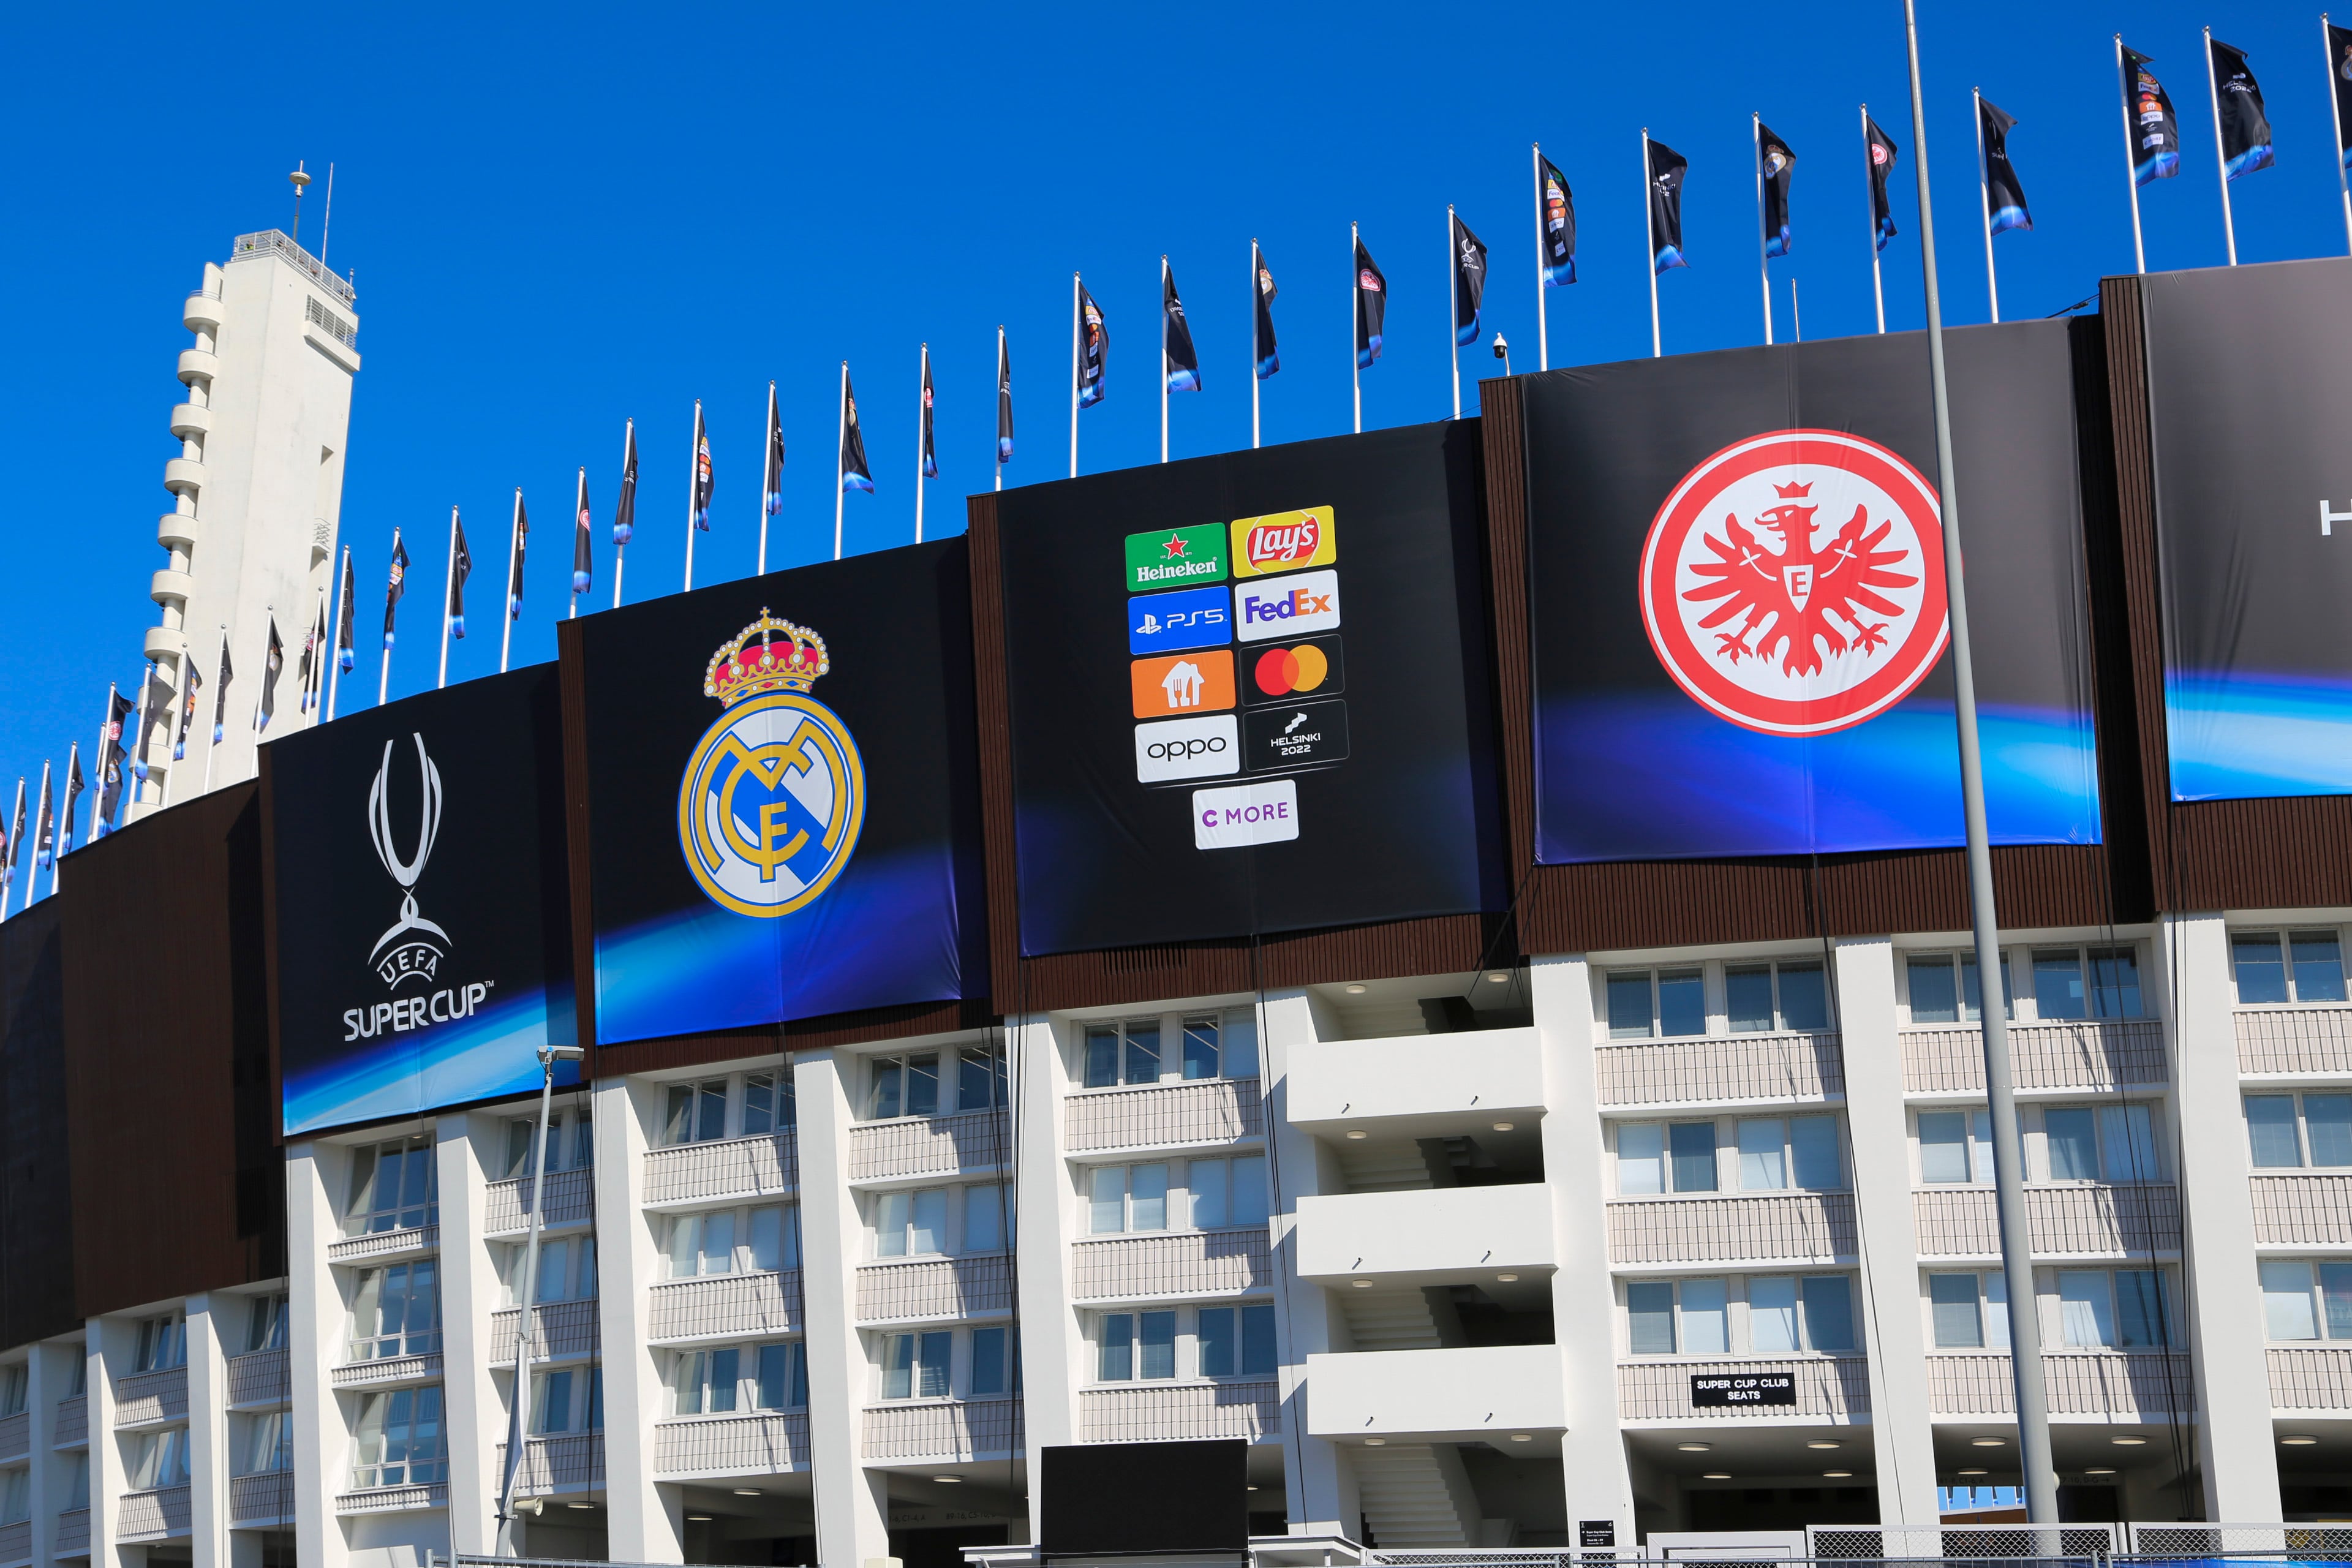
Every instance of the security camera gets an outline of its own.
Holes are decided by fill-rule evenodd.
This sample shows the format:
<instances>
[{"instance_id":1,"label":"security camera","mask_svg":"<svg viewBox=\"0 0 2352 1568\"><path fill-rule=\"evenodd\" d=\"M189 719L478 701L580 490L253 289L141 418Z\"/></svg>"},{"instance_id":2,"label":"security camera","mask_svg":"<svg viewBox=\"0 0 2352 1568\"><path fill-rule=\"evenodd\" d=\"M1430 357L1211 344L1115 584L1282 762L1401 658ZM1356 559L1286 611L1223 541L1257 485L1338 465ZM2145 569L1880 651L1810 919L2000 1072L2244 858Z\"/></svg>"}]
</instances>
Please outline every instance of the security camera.
<instances>
[{"instance_id":1,"label":"security camera","mask_svg":"<svg viewBox=\"0 0 2352 1568\"><path fill-rule=\"evenodd\" d=\"M1494 339L1492 347L1494 355L1499 360L1508 361L1508 346L1502 333L1498 331Z\"/></svg>"}]
</instances>

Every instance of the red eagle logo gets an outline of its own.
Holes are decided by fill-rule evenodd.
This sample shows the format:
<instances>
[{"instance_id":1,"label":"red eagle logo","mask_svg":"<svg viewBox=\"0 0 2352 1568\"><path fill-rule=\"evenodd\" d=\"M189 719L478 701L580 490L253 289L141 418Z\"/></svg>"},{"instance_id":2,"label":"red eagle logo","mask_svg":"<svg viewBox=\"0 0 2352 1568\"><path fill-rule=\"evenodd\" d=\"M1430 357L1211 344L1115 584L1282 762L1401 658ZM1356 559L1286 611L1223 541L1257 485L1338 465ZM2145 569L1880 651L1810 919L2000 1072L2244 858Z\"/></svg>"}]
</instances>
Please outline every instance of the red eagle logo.
<instances>
[{"instance_id":1,"label":"red eagle logo","mask_svg":"<svg viewBox=\"0 0 2352 1568\"><path fill-rule=\"evenodd\" d=\"M1783 671L1793 676L1818 674L1829 658L1856 647L1868 655L1885 649L1886 623L1868 616L1900 616L1903 607L1876 590L1916 586L1919 577L1892 570L1909 554L1904 546L1886 547L1894 523L1871 524L1866 507L1861 504L1822 549L1813 546L1815 507L1803 504L1810 482L1774 486L1781 503L1757 516L1752 529L1727 513L1723 539L1703 534L1702 542L1715 559L1689 568L1703 583L1683 595L1693 602L1723 601L1697 622L1701 628L1717 633L1714 653L1734 664L1748 657L1769 658L1778 651ZM1758 537L1759 531L1775 536L1782 549L1776 554Z\"/></svg>"}]
</instances>

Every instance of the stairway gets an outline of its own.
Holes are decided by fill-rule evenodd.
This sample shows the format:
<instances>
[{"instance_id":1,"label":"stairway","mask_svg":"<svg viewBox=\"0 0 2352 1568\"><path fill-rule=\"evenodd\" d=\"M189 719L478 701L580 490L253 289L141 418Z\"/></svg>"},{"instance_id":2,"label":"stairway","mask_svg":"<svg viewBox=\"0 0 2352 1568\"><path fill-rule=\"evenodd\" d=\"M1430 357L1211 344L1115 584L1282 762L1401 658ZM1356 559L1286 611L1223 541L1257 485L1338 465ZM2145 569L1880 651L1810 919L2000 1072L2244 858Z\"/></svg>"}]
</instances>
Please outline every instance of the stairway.
<instances>
[{"instance_id":1,"label":"stairway","mask_svg":"<svg viewBox=\"0 0 2352 1568\"><path fill-rule=\"evenodd\" d=\"M1361 1512L1378 1547L1383 1550L1462 1548L1478 1542L1481 1512L1457 1451L1450 1445L1396 1443L1379 1447L1351 1447L1349 1451L1359 1486Z\"/></svg>"},{"instance_id":2,"label":"stairway","mask_svg":"<svg viewBox=\"0 0 2352 1568\"><path fill-rule=\"evenodd\" d=\"M1427 1161L1417 1143L1408 1140L1342 1142L1338 1148L1338 1160L1350 1194L1430 1189L1433 1185Z\"/></svg>"},{"instance_id":3,"label":"stairway","mask_svg":"<svg viewBox=\"0 0 2352 1568\"><path fill-rule=\"evenodd\" d=\"M1444 1342L1434 1315L1420 1289L1409 1288L1386 1290L1349 1290L1337 1293L1354 1351L1377 1352L1441 1348Z\"/></svg>"}]
</instances>

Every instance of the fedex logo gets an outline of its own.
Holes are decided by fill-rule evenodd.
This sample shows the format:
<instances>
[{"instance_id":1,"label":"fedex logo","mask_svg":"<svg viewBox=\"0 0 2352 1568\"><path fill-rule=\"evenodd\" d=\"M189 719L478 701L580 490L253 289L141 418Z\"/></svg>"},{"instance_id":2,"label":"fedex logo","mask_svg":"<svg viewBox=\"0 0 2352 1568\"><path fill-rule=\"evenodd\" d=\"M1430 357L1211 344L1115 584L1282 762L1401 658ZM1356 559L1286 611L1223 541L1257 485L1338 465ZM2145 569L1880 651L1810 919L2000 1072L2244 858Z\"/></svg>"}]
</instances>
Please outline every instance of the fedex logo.
<instances>
[{"instance_id":1,"label":"fedex logo","mask_svg":"<svg viewBox=\"0 0 2352 1568\"><path fill-rule=\"evenodd\" d=\"M1237 520L1230 525L1234 576L1240 578L1327 565L1336 561L1336 540L1332 513L1327 507Z\"/></svg>"},{"instance_id":2,"label":"fedex logo","mask_svg":"<svg viewBox=\"0 0 2352 1568\"><path fill-rule=\"evenodd\" d=\"M1283 576L1262 584L1247 584L1233 590L1240 640L1246 642L1299 636L1310 632L1337 628L1340 624L1340 605L1336 571L1327 570Z\"/></svg>"}]
</instances>

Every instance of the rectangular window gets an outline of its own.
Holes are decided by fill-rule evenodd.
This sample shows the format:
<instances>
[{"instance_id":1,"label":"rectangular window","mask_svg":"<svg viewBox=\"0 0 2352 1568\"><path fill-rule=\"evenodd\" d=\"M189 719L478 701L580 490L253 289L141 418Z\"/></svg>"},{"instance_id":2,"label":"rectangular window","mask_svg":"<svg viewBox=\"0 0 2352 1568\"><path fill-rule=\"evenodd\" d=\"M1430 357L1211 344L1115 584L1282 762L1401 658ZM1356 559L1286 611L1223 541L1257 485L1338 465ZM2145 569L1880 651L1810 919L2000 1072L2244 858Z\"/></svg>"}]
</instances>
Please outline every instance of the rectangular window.
<instances>
[{"instance_id":1,"label":"rectangular window","mask_svg":"<svg viewBox=\"0 0 2352 1568\"><path fill-rule=\"evenodd\" d=\"M2312 1266L2303 1261L2265 1260L2259 1264L2268 1339L2276 1342L2313 1341L2320 1337L2319 1321L2314 1308Z\"/></svg>"},{"instance_id":2,"label":"rectangular window","mask_svg":"<svg viewBox=\"0 0 2352 1568\"><path fill-rule=\"evenodd\" d=\"M1810 1190L1835 1189L1843 1184L1835 1118L1831 1116L1805 1116L1793 1118L1744 1119L1736 1126L1740 1159L1740 1187L1746 1191L1767 1191L1795 1187Z\"/></svg>"},{"instance_id":3,"label":"rectangular window","mask_svg":"<svg viewBox=\"0 0 2352 1568\"><path fill-rule=\"evenodd\" d=\"M1662 1123L1620 1123L1616 1129L1618 1189L1621 1194L1652 1194L1664 1192L1664 1129Z\"/></svg>"},{"instance_id":4,"label":"rectangular window","mask_svg":"<svg viewBox=\"0 0 2352 1568\"><path fill-rule=\"evenodd\" d=\"M2316 1266L2319 1283L2323 1319L2327 1337L2332 1340L2352 1339L2352 1264L2322 1262Z\"/></svg>"},{"instance_id":5,"label":"rectangular window","mask_svg":"<svg viewBox=\"0 0 2352 1568\"><path fill-rule=\"evenodd\" d=\"M2346 1001L2347 986L2339 934L2334 931L2235 932L2231 941L2238 1004L2243 1005Z\"/></svg>"},{"instance_id":6,"label":"rectangular window","mask_svg":"<svg viewBox=\"0 0 2352 1568\"><path fill-rule=\"evenodd\" d=\"M245 1349L247 1353L288 1348L289 1295L282 1293L255 1298L249 1309ZM0 1409L0 1415L12 1413Z\"/></svg>"},{"instance_id":7,"label":"rectangular window","mask_svg":"<svg viewBox=\"0 0 2352 1568\"><path fill-rule=\"evenodd\" d=\"M808 1401L804 1347L800 1342L762 1344L756 1351L756 1405L762 1410L804 1409Z\"/></svg>"},{"instance_id":8,"label":"rectangular window","mask_svg":"<svg viewBox=\"0 0 2352 1568\"><path fill-rule=\"evenodd\" d=\"M1192 1205L1192 1224L1197 1229L1221 1228L1231 1222L1229 1167L1223 1160L1195 1159L1188 1163L1187 1184Z\"/></svg>"},{"instance_id":9,"label":"rectangular window","mask_svg":"<svg viewBox=\"0 0 2352 1568\"><path fill-rule=\"evenodd\" d=\"M1676 1343L1675 1326L1675 1287L1669 1282L1635 1282L1626 1285L1629 1325L1629 1351L1634 1354L1674 1354Z\"/></svg>"},{"instance_id":10,"label":"rectangular window","mask_svg":"<svg viewBox=\"0 0 2352 1568\"><path fill-rule=\"evenodd\" d=\"M2155 1181L2159 1176L2149 1109L2146 1104L2127 1104L2099 1107L2099 1127L2103 1179L2111 1183Z\"/></svg>"},{"instance_id":11,"label":"rectangular window","mask_svg":"<svg viewBox=\"0 0 2352 1568\"><path fill-rule=\"evenodd\" d=\"M68 1510L86 1510L89 1506L89 1482L88 1452L77 1451L68 1456L68 1475L65 1505Z\"/></svg>"},{"instance_id":12,"label":"rectangular window","mask_svg":"<svg viewBox=\"0 0 2352 1568\"><path fill-rule=\"evenodd\" d=\"M1103 1382L1130 1381L1134 1374L1134 1345L1135 1315L1129 1313L1109 1313L1099 1318L1097 1380Z\"/></svg>"},{"instance_id":13,"label":"rectangular window","mask_svg":"<svg viewBox=\"0 0 2352 1568\"><path fill-rule=\"evenodd\" d=\"M186 1357L186 1331L184 1313L174 1313L146 1320L140 1322L136 1365L140 1373L184 1365Z\"/></svg>"},{"instance_id":14,"label":"rectangular window","mask_svg":"<svg viewBox=\"0 0 2352 1568\"><path fill-rule=\"evenodd\" d=\"M1168 1168L1165 1163L1129 1166L1129 1205L1128 1228L1137 1231L1158 1231L1167 1229Z\"/></svg>"},{"instance_id":15,"label":"rectangular window","mask_svg":"<svg viewBox=\"0 0 2352 1568\"><path fill-rule=\"evenodd\" d=\"M2286 966L2284 961L2280 935L2277 931L2232 933L2231 949L2238 1005L2244 1005L2281 1004L2290 1000Z\"/></svg>"},{"instance_id":16,"label":"rectangular window","mask_svg":"<svg viewBox=\"0 0 2352 1568\"><path fill-rule=\"evenodd\" d=\"M189 1484L187 1430L182 1426L139 1436L133 1442L126 1479L131 1491L148 1491Z\"/></svg>"},{"instance_id":17,"label":"rectangular window","mask_svg":"<svg viewBox=\"0 0 2352 1568\"><path fill-rule=\"evenodd\" d=\"M437 1259L429 1258L363 1271L360 1276L353 1300L353 1324L350 1360L354 1362L437 1353L442 1350L437 1289Z\"/></svg>"},{"instance_id":18,"label":"rectangular window","mask_svg":"<svg viewBox=\"0 0 2352 1568\"><path fill-rule=\"evenodd\" d=\"M2255 1168L2299 1168L2303 1162L2298 1131L2295 1097L2290 1094L2275 1095L2246 1095L2242 1103L2249 1131L2251 1162Z\"/></svg>"},{"instance_id":19,"label":"rectangular window","mask_svg":"<svg viewBox=\"0 0 2352 1568\"><path fill-rule=\"evenodd\" d=\"M1906 958L1906 970L1911 1023L1918 1025L1977 1022L1980 1015L1981 1000L1974 952L1912 955ZM2014 1011L2005 1002L2011 992L2006 954L2000 958L2006 1016Z\"/></svg>"},{"instance_id":20,"label":"rectangular window","mask_svg":"<svg viewBox=\"0 0 2352 1568\"><path fill-rule=\"evenodd\" d=\"M1611 973L1606 980L1606 1012L1611 1039L1648 1038L1654 1034L1654 1020L1651 975L1646 972Z\"/></svg>"},{"instance_id":21,"label":"rectangular window","mask_svg":"<svg viewBox=\"0 0 2352 1568\"><path fill-rule=\"evenodd\" d=\"M2064 1343L2071 1347L2116 1348L2117 1342L2109 1277L2105 1271L2063 1270L2058 1274Z\"/></svg>"},{"instance_id":22,"label":"rectangular window","mask_svg":"<svg viewBox=\"0 0 2352 1568\"><path fill-rule=\"evenodd\" d=\"M998 1108L1008 1104L1005 1055L991 1046L963 1047L958 1058L957 1110L964 1111Z\"/></svg>"},{"instance_id":23,"label":"rectangular window","mask_svg":"<svg viewBox=\"0 0 2352 1568\"><path fill-rule=\"evenodd\" d=\"M1680 1322L1682 1345L1686 1353L1721 1353L1729 1351L1727 1293L1724 1279L1698 1279L1680 1281Z\"/></svg>"},{"instance_id":24,"label":"rectangular window","mask_svg":"<svg viewBox=\"0 0 2352 1568\"><path fill-rule=\"evenodd\" d=\"M2306 1140L2311 1163L2315 1167L2352 1166L2352 1095L2335 1093L2306 1093L2303 1098Z\"/></svg>"},{"instance_id":25,"label":"rectangular window","mask_svg":"<svg viewBox=\"0 0 2352 1568\"><path fill-rule=\"evenodd\" d=\"M1172 1310L1150 1310L1139 1313L1139 1376L1146 1380L1172 1379L1175 1375L1176 1313Z\"/></svg>"},{"instance_id":26,"label":"rectangular window","mask_svg":"<svg viewBox=\"0 0 2352 1568\"><path fill-rule=\"evenodd\" d=\"M30 1498L29 1466L0 1470L0 1525L10 1525L26 1521L30 1518Z\"/></svg>"},{"instance_id":27,"label":"rectangular window","mask_svg":"<svg viewBox=\"0 0 2352 1568\"><path fill-rule=\"evenodd\" d=\"M1793 1032L1822 1032L1832 1027L1824 968L1818 960L1801 963L1779 964L1777 969L1781 1029Z\"/></svg>"},{"instance_id":28,"label":"rectangular window","mask_svg":"<svg viewBox=\"0 0 2352 1568\"><path fill-rule=\"evenodd\" d=\"M27 1406L28 1368L26 1363L17 1363L0 1369L0 1418L24 1414Z\"/></svg>"},{"instance_id":29,"label":"rectangular window","mask_svg":"<svg viewBox=\"0 0 2352 1568\"><path fill-rule=\"evenodd\" d=\"M1085 1044L1084 1083L1087 1088L1114 1087L1118 1082L1119 1032L1116 1026L1095 1026L1087 1027Z\"/></svg>"},{"instance_id":30,"label":"rectangular window","mask_svg":"<svg viewBox=\"0 0 2352 1568\"><path fill-rule=\"evenodd\" d=\"M1817 1352L1849 1352L1857 1349L1850 1280L1844 1276L1805 1277L1801 1282L1807 1347Z\"/></svg>"},{"instance_id":31,"label":"rectangular window","mask_svg":"<svg viewBox=\"0 0 2352 1568\"><path fill-rule=\"evenodd\" d=\"M1821 1031L1829 1027L1827 994L1823 967L1818 960L1778 963L1731 966L1726 969L1726 993L1728 1026L1732 1032Z\"/></svg>"},{"instance_id":32,"label":"rectangular window","mask_svg":"<svg viewBox=\"0 0 2352 1568\"><path fill-rule=\"evenodd\" d=\"M354 1489L445 1483L449 1476L442 1415L442 1389L437 1385L375 1394L364 1404L355 1434Z\"/></svg>"},{"instance_id":33,"label":"rectangular window","mask_svg":"<svg viewBox=\"0 0 2352 1568\"><path fill-rule=\"evenodd\" d=\"M722 1210L707 1213L677 1215L669 1221L668 1273L673 1279L725 1274L733 1272L736 1226L735 1211Z\"/></svg>"},{"instance_id":34,"label":"rectangular window","mask_svg":"<svg viewBox=\"0 0 2352 1568\"><path fill-rule=\"evenodd\" d=\"M747 1074L744 1082L743 1136L770 1134L796 1125L793 1083L789 1072Z\"/></svg>"},{"instance_id":35,"label":"rectangular window","mask_svg":"<svg viewBox=\"0 0 2352 1568\"><path fill-rule=\"evenodd\" d=\"M1801 1347L1798 1317L1798 1280L1790 1277L1750 1278L1747 1282L1748 1305L1750 1348L1757 1352L1792 1352Z\"/></svg>"},{"instance_id":36,"label":"rectangular window","mask_svg":"<svg viewBox=\"0 0 2352 1568\"><path fill-rule=\"evenodd\" d=\"M1769 964L1748 966L1727 967L1725 978L1729 1028L1733 1032L1770 1032L1775 1026L1772 967Z\"/></svg>"},{"instance_id":37,"label":"rectangular window","mask_svg":"<svg viewBox=\"0 0 2352 1568\"><path fill-rule=\"evenodd\" d=\"M1122 1082L1130 1085L1156 1083L1160 1076L1160 1023L1155 1019L1145 1021L1129 1021L1123 1026L1124 1040L1121 1072Z\"/></svg>"},{"instance_id":38,"label":"rectangular window","mask_svg":"<svg viewBox=\"0 0 2352 1568\"><path fill-rule=\"evenodd\" d=\"M1223 1074L1227 1079L1254 1079L1260 1075L1256 1019L1254 1010L1241 1009L1225 1015L1223 1023L1222 1050Z\"/></svg>"},{"instance_id":39,"label":"rectangular window","mask_svg":"<svg viewBox=\"0 0 2352 1568\"><path fill-rule=\"evenodd\" d=\"M418 1135L360 1148L353 1151L352 1180L345 1223L346 1235L371 1234L397 1229L418 1228L438 1223L433 1143L428 1135Z\"/></svg>"},{"instance_id":40,"label":"rectangular window","mask_svg":"<svg viewBox=\"0 0 2352 1568\"><path fill-rule=\"evenodd\" d=\"M672 1084L667 1090L663 1142L671 1145L723 1140L727 1135L729 1081L722 1078L694 1083Z\"/></svg>"},{"instance_id":41,"label":"rectangular window","mask_svg":"<svg viewBox=\"0 0 2352 1568\"><path fill-rule=\"evenodd\" d=\"M1790 1122L1792 1169L1796 1186L1809 1190L1835 1190L1845 1185L1835 1116L1794 1116Z\"/></svg>"},{"instance_id":42,"label":"rectangular window","mask_svg":"<svg viewBox=\"0 0 2352 1568\"><path fill-rule=\"evenodd\" d=\"M2347 1001L2347 984L2338 934L2331 931L2291 932L2289 938L2294 999L2304 1003Z\"/></svg>"},{"instance_id":43,"label":"rectangular window","mask_svg":"<svg viewBox=\"0 0 2352 1568\"><path fill-rule=\"evenodd\" d=\"M1939 1348L1980 1348L1985 1341L1979 1302L1978 1279L1975 1274L1936 1273L1928 1277L1934 1345Z\"/></svg>"},{"instance_id":44,"label":"rectangular window","mask_svg":"<svg viewBox=\"0 0 2352 1568\"><path fill-rule=\"evenodd\" d=\"M1118 1234L1125 1229L1126 1170L1119 1166L1099 1166L1089 1171L1088 1232L1095 1235Z\"/></svg>"},{"instance_id":45,"label":"rectangular window","mask_svg":"<svg viewBox=\"0 0 2352 1568\"><path fill-rule=\"evenodd\" d=\"M2052 951L2037 950L2032 954L2036 1000L2040 1016L2046 1020L2087 1018L2090 1015L2084 982L2082 956L2077 949Z\"/></svg>"},{"instance_id":46,"label":"rectangular window","mask_svg":"<svg viewBox=\"0 0 2352 1568\"><path fill-rule=\"evenodd\" d=\"M801 1266L799 1228L796 1205L776 1205L758 1206L750 1211L748 1226L751 1269L764 1271L774 1271L797 1268Z\"/></svg>"},{"instance_id":47,"label":"rectangular window","mask_svg":"<svg viewBox=\"0 0 2352 1568\"><path fill-rule=\"evenodd\" d=\"M1717 1127L1713 1121L1670 1123L1668 1129L1668 1145L1675 1192L1709 1192L1717 1190Z\"/></svg>"},{"instance_id":48,"label":"rectangular window","mask_svg":"<svg viewBox=\"0 0 2352 1568\"><path fill-rule=\"evenodd\" d=\"M2142 1004L2135 949L2126 946L2087 949L2085 956L2092 984L2093 1016L2101 1018L2128 1018L2141 1016Z\"/></svg>"},{"instance_id":49,"label":"rectangular window","mask_svg":"<svg viewBox=\"0 0 2352 1568\"><path fill-rule=\"evenodd\" d=\"M566 1433L574 1429L575 1372L570 1368L540 1373L532 1379L531 1402L529 1430L535 1435L551 1435Z\"/></svg>"},{"instance_id":50,"label":"rectangular window","mask_svg":"<svg viewBox=\"0 0 2352 1568\"><path fill-rule=\"evenodd\" d=\"M1239 1309L1241 1333L1241 1355L1240 1374L1247 1376L1272 1376L1277 1369L1278 1358L1275 1308L1269 1303L1246 1304Z\"/></svg>"},{"instance_id":51,"label":"rectangular window","mask_svg":"<svg viewBox=\"0 0 2352 1568\"><path fill-rule=\"evenodd\" d=\"M741 1371L741 1352L739 1347L725 1347L703 1352L705 1410L713 1413L731 1412L737 1408Z\"/></svg>"},{"instance_id":52,"label":"rectangular window","mask_svg":"<svg viewBox=\"0 0 2352 1568\"><path fill-rule=\"evenodd\" d=\"M1008 1352L1009 1331L1003 1327L982 1327L971 1331L970 1351L971 1361L969 1393L974 1397L1002 1395L1011 1392L1012 1384Z\"/></svg>"},{"instance_id":53,"label":"rectangular window","mask_svg":"<svg viewBox=\"0 0 2352 1568\"><path fill-rule=\"evenodd\" d=\"M1741 1190L1748 1191L1779 1190L1790 1185L1786 1153L1787 1122L1782 1119L1744 1119L1737 1124Z\"/></svg>"},{"instance_id":54,"label":"rectangular window","mask_svg":"<svg viewBox=\"0 0 2352 1568\"><path fill-rule=\"evenodd\" d=\"M2164 1276L2157 1270L2119 1269L2115 1272L2117 1330L2120 1347L2131 1350L2168 1347L2170 1337Z\"/></svg>"},{"instance_id":55,"label":"rectangular window","mask_svg":"<svg viewBox=\"0 0 2352 1568\"><path fill-rule=\"evenodd\" d=\"M1703 971L1694 969L1624 972L1609 974L1606 984L1608 1018L1611 1038L1670 1037L1704 1035L1706 1022Z\"/></svg>"},{"instance_id":56,"label":"rectangular window","mask_svg":"<svg viewBox=\"0 0 2352 1568\"><path fill-rule=\"evenodd\" d=\"M867 1119L877 1120L906 1116L933 1116L940 1113L940 1061L936 1051L898 1057L874 1058Z\"/></svg>"},{"instance_id":57,"label":"rectangular window","mask_svg":"<svg viewBox=\"0 0 2352 1568\"><path fill-rule=\"evenodd\" d=\"M969 1254L998 1251L1005 1248L1006 1190L1003 1184L991 1184L963 1188L963 1231L962 1250Z\"/></svg>"},{"instance_id":58,"label":"rectangular window","mask_svg":"<svg viewBox=\"0 0 2352 1568\"><path fill-rule=\"evenodd\" d=\"M2050 1181L2091 1181L2098 1179L2099 1168L2095 1120L2092 1109L2084 1107L2049 1108L2043 1111L2043 1120Z\"/></svg>"},{"instance_id":59,"label":"rectangular window","mask_svg":"<svg viewBox=\"0 0 2352 1568\"><path fill-rule=\"evenodd\" d=\"M1189 1017L1183 1020L1181 1076L1187 1080L1212 1079L1220 1077L1220 1018L1214 1016L1202 1017Z\"/></svg>"}]
</instances>

